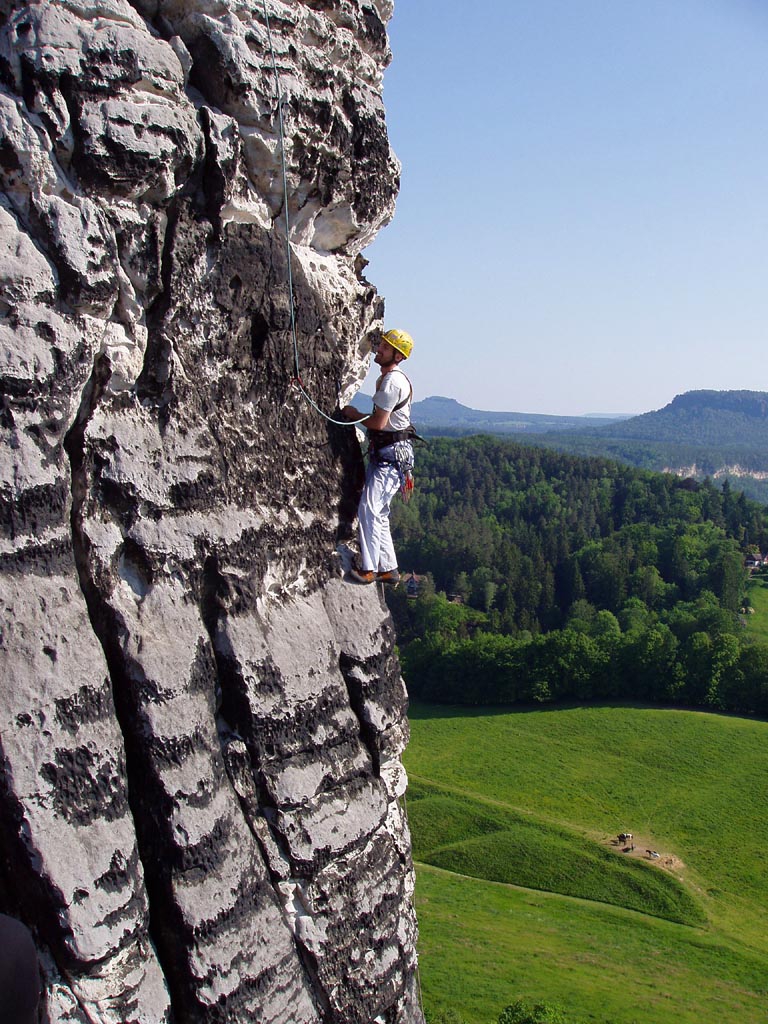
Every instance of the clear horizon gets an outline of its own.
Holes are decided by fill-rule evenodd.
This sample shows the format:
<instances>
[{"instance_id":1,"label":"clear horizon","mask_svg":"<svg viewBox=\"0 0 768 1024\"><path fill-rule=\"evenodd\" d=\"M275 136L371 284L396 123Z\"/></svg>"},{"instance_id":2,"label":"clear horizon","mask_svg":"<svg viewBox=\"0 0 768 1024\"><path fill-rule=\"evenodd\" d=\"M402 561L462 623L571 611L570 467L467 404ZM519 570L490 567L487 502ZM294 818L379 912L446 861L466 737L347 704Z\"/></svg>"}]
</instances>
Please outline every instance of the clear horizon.
<instances>
[{"instance_id":1,"label":"clear horizon","mask_svg":"<svg viewBox=\"0 0 768 1024\"><path fill-rule=\"evenodd\" d=\"M768 10L754 0L647 0L642 6L587 0L576 6L561 0L487 0L469 9L457 0L399 0L389 26L393 63L383 76L390 142L404 167L395 219L366 251L367 277L386 299L387 323L413 333L416 349L408 364L417 399L443 394L476 409L574 416L600 414L605 407L633 415L664 407L678 394L693 390L768 390L760 380L768 317L768 138L764 127L768 80Z\"/></svg>"}]
</instances>

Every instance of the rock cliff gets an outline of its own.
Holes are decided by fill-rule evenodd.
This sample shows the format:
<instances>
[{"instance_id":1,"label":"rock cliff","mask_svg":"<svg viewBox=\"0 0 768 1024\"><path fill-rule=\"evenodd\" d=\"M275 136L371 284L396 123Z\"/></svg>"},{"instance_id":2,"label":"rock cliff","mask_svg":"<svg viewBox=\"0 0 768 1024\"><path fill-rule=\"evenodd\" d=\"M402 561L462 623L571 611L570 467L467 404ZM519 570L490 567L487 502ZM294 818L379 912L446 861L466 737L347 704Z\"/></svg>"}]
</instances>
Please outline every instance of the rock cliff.
<instances>
[{"instance_id":1,"label":"rock cliff","mask_svg":"<svg viewBox=\"0 0 768 1024\"><path fill-rule=\"evenodd\" d=\"M360 252L392 214L399 168L389 149L381 98L391 0L0 0L0 375L2 379L0 519L0 907L33 927L44 975L46 1019L52 1022L228 1022L417 1024L413 879L400 758L407 736L404 690L394 652L391 622L377 592L342 582L337 546L350 535L361 456L354 432L324 421L298 391L289 302L276 64L282 99L297 349L303 387L328 412L351 396L364 373L368 333L381 323L382 302L364 276Z\"/></svg>"}]
</instances>

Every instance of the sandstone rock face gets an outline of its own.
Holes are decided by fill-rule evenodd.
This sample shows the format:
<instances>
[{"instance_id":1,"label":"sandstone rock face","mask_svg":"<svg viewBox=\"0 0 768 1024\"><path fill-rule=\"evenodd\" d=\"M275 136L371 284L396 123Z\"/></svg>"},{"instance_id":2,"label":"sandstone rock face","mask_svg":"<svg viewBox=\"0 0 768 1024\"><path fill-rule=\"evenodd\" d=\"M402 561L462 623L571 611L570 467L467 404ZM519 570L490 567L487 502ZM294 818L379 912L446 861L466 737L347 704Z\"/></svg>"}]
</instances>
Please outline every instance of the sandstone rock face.
<instances>
[{"instance_id":1,"label":"sandstone rock face","mask_svg":"<svg viewBox=\"0 0 768 1024\"><path fill-rule=\"evenodd\" d=\"M381 323L382 306L358 255L392 213L399 168L389 149L381 100L389 0L0 0L0 432L0 909L23 919L35 931L45 982L45 1019L51 1022L318 1022L418 1023L410 838L400 803L406 781L399 760L407 738L404 689L395 657L391 623L376 591L343 583L337 546L350 535L361 454L354 432L323 420L296 388L297 365L306 394L329 413L348 398L363 375L368 332ZM296 344L291 325L278 113L283 113Z\"/></svg>"}]
</instances>

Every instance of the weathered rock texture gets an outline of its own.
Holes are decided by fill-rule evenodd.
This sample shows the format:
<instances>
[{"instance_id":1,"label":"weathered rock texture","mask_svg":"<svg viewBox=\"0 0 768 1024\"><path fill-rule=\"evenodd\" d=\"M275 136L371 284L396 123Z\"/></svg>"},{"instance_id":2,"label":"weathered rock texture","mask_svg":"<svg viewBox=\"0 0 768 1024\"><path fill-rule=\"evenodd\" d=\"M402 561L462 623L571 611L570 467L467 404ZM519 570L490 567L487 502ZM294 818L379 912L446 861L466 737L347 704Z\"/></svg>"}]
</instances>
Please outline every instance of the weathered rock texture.
<instances>
[{"instance_id":1,"label":"weathered rock texture","mask_svg":"<svg viewBox=\"0 0 768 1024\"><path fill-rule=\"evenodd\" d=\"M1 908L32 926L41 951L49 1022L416 1022L422 1019L414 998L415 930L408 828L398 803L405 781L399 760L408 733L390 620L375 591L341 582L336 546L349 534L360 455L354 432L328 424L297 392L290 325L277 103L263 0L0 0L0 170L2 477L0 496L0 810ZM381 321L381 302L362 274L360 252L391 215L399 170L389 148L380 99L390 0L266 0L283 102L298 347L303 387L331 412L362 378L367 333Z\"/></svg>"}]
</instances>

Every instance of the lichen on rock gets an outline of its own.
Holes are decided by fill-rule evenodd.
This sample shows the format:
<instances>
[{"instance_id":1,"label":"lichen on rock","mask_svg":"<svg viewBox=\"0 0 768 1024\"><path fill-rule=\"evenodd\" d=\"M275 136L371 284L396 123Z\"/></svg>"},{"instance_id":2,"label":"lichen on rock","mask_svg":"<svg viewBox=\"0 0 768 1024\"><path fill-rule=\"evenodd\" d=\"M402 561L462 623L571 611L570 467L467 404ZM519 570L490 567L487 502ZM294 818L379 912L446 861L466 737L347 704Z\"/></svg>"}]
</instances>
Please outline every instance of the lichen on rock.
<instances>
[{"instance_id":1,"label":"lichen on rock","mask_svg":"<svg viewBox=\"0 0 768 1024\"><path fill-rule=\"evenodd\" d=\"M390 620L376 590L343 584L336 547L350 535L361 459L354 433L320 417L294 387L297 351L303 387L329 413L348 397L365 374L366 335L381 323L382 302L363 274L360 253L392 215L400 168L389 148L381 96L391 4L385 0L59 0L55 3L1 1L0 6L0 376L2 385L0 507L0 908L30 924L39 947L49 1022L295 1022L417 1024L413 878L400 757L408 736L405 699ZM287 287L290 244L296 349Z\"/></svg>"}]
</instances>

